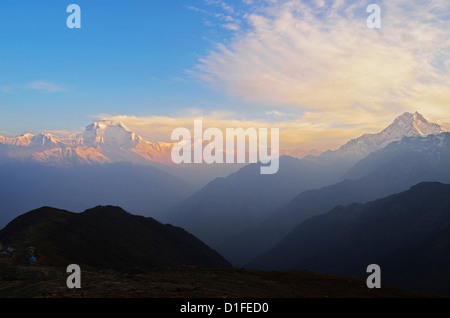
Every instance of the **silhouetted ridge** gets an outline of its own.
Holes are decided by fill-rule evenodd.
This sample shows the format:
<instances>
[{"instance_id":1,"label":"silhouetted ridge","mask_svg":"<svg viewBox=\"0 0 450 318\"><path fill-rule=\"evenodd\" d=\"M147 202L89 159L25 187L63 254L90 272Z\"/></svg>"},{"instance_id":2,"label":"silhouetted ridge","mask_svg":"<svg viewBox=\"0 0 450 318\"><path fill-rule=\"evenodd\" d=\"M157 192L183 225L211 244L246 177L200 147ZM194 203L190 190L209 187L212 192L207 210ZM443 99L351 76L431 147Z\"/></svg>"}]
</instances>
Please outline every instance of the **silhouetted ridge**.
<instances>
[{"instance_id":1,"label":"silhouetted ridge","mask_svg":"<svg viewBox=\"0 0 450 318\"><path fill-rule=\"evenodd\" d=\"M208 267L230 267L229 263L216 252L195 237L184 230L170 225L165 225L151 218L132 215L119 207L109 206L99 206L81 213L74 213L49 207L44 207L19 216L0 231L0 241L15 248L19 251L23 251L29 246L34 246L39 253L38 260L45 264L61 266L66 266L72 263L100 268L124 270L134 267L151 268L182 265Z\"/></svg>"},{"instance_id":2,"label":"silhouetted ridge","mask_svg":"<svg viewBox=\"0 0 450 318\"><path fill-rule=\"evenodd\" d=\"M270 270L303 269L317 272L365 277L368 264L377 264L381 266L384 284L422 291L450 295L450 273L448 269L450 262L450 185L435 182L418 184L406 191L364 204L354 204L336 207L328 213L313 217L301 223L280 243L266 253L254 259L248 266L254 268Z\"/></svg>"}]
</instances>

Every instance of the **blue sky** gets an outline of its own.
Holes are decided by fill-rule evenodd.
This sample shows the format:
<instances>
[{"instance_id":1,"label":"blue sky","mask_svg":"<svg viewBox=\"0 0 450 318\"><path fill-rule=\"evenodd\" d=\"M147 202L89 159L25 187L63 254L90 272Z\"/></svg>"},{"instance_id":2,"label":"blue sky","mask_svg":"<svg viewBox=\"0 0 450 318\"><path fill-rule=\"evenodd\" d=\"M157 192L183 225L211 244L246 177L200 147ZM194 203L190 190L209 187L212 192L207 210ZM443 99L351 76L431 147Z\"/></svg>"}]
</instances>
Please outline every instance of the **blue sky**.
<instances>
[{"instance_id":1,"label":"blue sky","mask_svg":"<svg viewBox=\"0 0 450 318\"><path fill-rule=\"evenodd\" d=\"M335 147L361 134L379 131L404 112L419 112L429 119L450 122L450 2L446 0L423 0L413 3L407 0L222 0L1 0L0 5L0 134L10 136L27 132L54 131L79 131L96 119L118 119L149 140L161 139L166 141L174 127L185 127L200 117L206 119L215 127L280 127L280 139L290 147L321 150ZM81 7L82 29L68 29L66 7L74 2ZM381 7L382 29L367 28L367 5L377 3Z\"/></svg>"},{"instance_id":2,"label":"blue sky","mask_svg":"<svg viewBox=\"0 0 450 318\"><path fill-rule=\"evenodd\" d=\"M192 78L188 71L194 67L199 57L212 49L215 43L227 38L231 31L218 25L220 21L211 14L206 14L200 10L213 10L214 6L201 1L173 0L169 1L159 0L146 1L138 0L97 0L93 1L29 0L17 1L8 0L0 2L0 88L0 130L16 134L29 130L76 129L88 124L98 114L126 114L140 116L177 114L191 108L212 109L232 107L238 103L211 89L206 84ZM66 7L72 3L79 4L82 12L82 29L69 29L66 25Z\"/></svg>"}]
</instances>

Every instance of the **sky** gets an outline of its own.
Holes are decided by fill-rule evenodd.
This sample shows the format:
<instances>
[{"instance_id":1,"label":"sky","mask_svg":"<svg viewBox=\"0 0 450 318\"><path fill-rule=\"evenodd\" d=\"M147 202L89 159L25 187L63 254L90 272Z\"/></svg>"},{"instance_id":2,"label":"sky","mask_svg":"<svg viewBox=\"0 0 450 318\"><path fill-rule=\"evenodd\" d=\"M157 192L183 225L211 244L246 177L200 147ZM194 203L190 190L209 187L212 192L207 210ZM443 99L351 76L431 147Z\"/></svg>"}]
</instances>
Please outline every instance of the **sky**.
<instances>
[{"instance_id":1,"label":"sky","mask_svg":"<svg viewBox=\"0 0 450 318\"><path fill-rule=\"evenodd\" d=\"M449 0L419 1L394 0L384 1L308 0L94 0L2 0L0 4L0 134L8 136L45 131L60 133L78 132L95 120L108 119L120 121L150 141L170 140L171 131L178 127L192 127L194 119L204 119L204 126L223 128L253 127L280 128L280 139L285 148L320 149L335 148L349 139L381 130L402 113L419 111L429 120L450 122L450 4ZM69 15L65 10L73 2L81 7L81 29L69 29L65 23ZM378 4L381 9L381 29L372 29L367 26L368 4Z\"/></svg>"}]
</instances>

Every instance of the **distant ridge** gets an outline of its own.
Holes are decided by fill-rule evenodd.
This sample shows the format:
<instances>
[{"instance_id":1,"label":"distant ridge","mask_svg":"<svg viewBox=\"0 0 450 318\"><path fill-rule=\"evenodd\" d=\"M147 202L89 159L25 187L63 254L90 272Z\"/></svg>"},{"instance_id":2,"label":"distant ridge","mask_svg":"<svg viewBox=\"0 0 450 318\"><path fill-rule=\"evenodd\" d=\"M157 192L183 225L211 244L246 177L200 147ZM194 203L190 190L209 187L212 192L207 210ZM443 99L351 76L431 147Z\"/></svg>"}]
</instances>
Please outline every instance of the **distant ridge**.
<instances>
[{"instance_id":1,"label":"distant ridge","mask_svg":"<svg viewBox=\"0 0 450 318\"><path fill-rule=\"evenodd\" d=\"M277 244L298 225L311 217L325 213L336 206L354 203L363 203L385 197L391 194L407 190L412 186L424 181L435 181L450 184L450 133L442 133L438 135L430 135L426 137L405 137L400 141L393 142L384 148L367 156L351 168L345 175L345 179L332 185L302 192L282 208L274 212L260 225L231 239L220 246L214 246L217 250L235 265L243 265L252 258ZM234 248L237 244L239 249Z\"/></svg>"},{"instance_id":2,"label":"distant ridge","mask_svg":"<svg viewBox=\"0 0 450 318\"><path fill-rule=\"evenodd\" d=\"M323 273L364 277L368 264L377 264L381 266L384 284L426 292L450 295L450 274L449 270L450 258L450 185L436 182L424 182L412 187L406 191L364 204L356 204L336 207L329 212L309 219L299 225L278 245L249 263L247 267L268 270L309 270Z\"/></svg>"}]
</instances>

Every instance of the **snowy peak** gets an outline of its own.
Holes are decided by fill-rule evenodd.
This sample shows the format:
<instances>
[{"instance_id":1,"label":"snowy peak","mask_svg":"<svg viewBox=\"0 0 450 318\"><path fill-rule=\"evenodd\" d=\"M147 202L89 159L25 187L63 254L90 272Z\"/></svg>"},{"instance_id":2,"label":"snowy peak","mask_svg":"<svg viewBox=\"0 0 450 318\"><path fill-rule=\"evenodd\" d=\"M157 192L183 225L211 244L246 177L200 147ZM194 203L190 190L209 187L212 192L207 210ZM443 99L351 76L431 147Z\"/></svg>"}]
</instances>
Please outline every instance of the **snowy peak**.
<instances>
[{"instance_id":1,"label":"snowy peak","mask_svg":"<svg viewBox=\"0 0 450 318\"><path fill-rule=\"evenodd\" d=\"M322 154L321 157L326 159L339 158L344 158L348 160L358 161L373 152L385 147L392 142L401 140L405 137L424 137L430 135L436 135L447 131L438 124L430 122L417 112L415 113L409 113L407 112L396 118L392 124L379 133L371 134L366 134L356 139L351 140L336 151L329 151Z\"/></svg>"},{"instance_id":2,"label":"snowy peak","mask_svg":"<svg viewBox=\"0 0 450 318\"><path fill-rule=\"evenodd\" d=\"M28 133L23 135L11 138L4 137L0 137L0 143L7 145L14 146L29 146L34 135Z\"/></svg>"},{"instance_id":3,"label":"snowy peak","mask_svg":"<svg viewBox=\"0 0 450 318\"><path fill-rule=\"evenodd\" d=\"M99 121L87 126L85 130L82 135L83 143L88 146L93 147L100 145L117 146L127 148L132 148L136 146L142 139L134 133L121 123L109 121Z\"/></svg>"},{"instance_id":4,"label":"snowy peak","mask_svg":"<svg viewBox=\"0 0 450 318\"><path fill-rule=\"evenodd\" d=\"M11 146L18 146L25 147L32 146L30 147L51 146L55 146L59 145L60 141L54 136L50 134L46 133L42 133L35 135L28 133L23 135L11 138L1 137L0 135L0 143Z\"/></svg>"},{"instance_id":5,"label":"snowy peak","mask_svg":"<svg viewBox=\"0 0 450 318\"><path fill-rule=\"evenodd\" d=\"M41 133L37 135L32 137L30 141L30 145L35 146L46 146L59 145L60 142L59 141L56 137L50 134L46 133Z\"/></svg>"},{"instance_id":6,"label":"snowy peak","mask_svg":"<svg viewBox=\"0 0 450 318\"><path fill-rule=\"evenodd\" d=\"M441 133L445 131L439 124L431 123L425 119L422 115L417 112L413 114L411 113L405 113L395 119L395 121L382 132L380 133L385 135L389 138L399 138L415 136L427 136L433 134L437 134Z\"/></svg>"}]
</instances>

